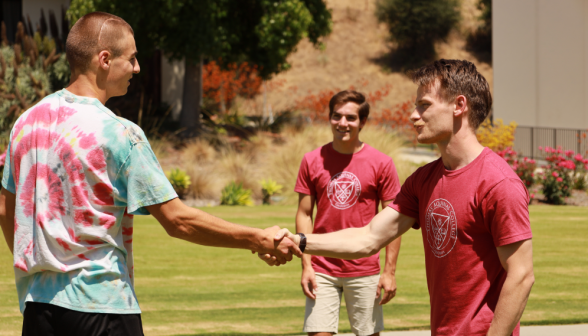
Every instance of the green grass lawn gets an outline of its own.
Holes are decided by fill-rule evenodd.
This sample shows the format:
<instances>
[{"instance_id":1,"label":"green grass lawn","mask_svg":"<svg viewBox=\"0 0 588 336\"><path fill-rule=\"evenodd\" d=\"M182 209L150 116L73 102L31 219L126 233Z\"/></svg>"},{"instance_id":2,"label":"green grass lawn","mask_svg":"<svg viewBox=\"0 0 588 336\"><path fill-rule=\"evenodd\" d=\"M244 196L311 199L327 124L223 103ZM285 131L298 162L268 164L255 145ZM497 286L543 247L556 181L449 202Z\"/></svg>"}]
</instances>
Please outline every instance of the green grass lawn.
<instances>
[{"instance_id":1,"label":"green grass lawn","mask_svg":"<svg viewBox=\"0 0 588 336\"><path fill-rule=\"evenodd\" d=\"M135 226L136 290L143 313L143 320L146 335L301 334L305 300L299 285L300 265L298 261L276 268L269 268L248 251L202 247L169 238L159 224L151 217L137 216ZM532 206L530 210L534 239L534 256L536 281L523 318L522 324L547 324L588 322L588 256L585 249L588 241L588 208L574 207ZM424 267L424 261L421 232L412 230L404 236L397 270L398 296L384 308L386 329L426 328L429 324L429 309ZM237 223L263 228L274 224L294 230L293 219L296 207L268 206L262 207L226 207L204 208L207 212ZM3 242L0 248L0 335L19 335L22 322L15 293L11 257ZM344 306L342 307L339 331L350 331Z\"/></svg>"}]
</instances>

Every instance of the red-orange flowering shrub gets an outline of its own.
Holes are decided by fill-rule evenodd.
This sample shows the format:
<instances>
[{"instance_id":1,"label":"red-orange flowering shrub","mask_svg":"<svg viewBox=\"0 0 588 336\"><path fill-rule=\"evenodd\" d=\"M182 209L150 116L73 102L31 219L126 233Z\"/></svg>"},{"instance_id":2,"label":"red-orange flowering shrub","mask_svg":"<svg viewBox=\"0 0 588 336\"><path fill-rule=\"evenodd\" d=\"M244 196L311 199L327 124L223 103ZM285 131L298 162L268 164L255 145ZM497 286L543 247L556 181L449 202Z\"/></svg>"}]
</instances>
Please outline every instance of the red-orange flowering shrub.
<instances>
[{"instance_id":1,"label":"red-orange flowering shrub","mask_svg":"<svg viewBox=\"0 0 588 336\"><path fill-rule=\"evenodd\" d=\"M306 113L309 118L313 121L329 121L329 102L332 97L341 90L337 88L333 89L324 89L314 95L310 90L307 95L296 101L295 108ZM364 92L365 96L371 107L372 114L377 103L381 101L385 97L389 95L391 85L387 84L379 89L371 92ZM369 83L363 79L359 82L364 88ZM354 86L350 86L348 90L355 90Z\"/></svg>"},{"instance_id":2,"label":"red-orange flowering shrub","mask_svg":"<svg viewBox=\"0 0 588 336\"><path fill-rule=\"evenodd\" d=\"M220 106L224 105L226 109L230 108L233 99L238 95L250 98L259 93L262 82L262 78L258 76L258 70L256 65L250 65L246 62L238 65L234 63L228 65L226 70L222 69L215 61L212 61L203 66L203 96L211 100L216 104Z\"/></svg>"},{"instance_id":3,"label":"red-orange flowering shrub","mask_svg":"<svg viewBox=\"0 0 588 336\"><path fill-rule=\"evenodd\" d=\"M388 126L396 131L410 141L416 146L417 143L416 132L414 128L413 123L410 118L411 113L413 108L413 104L412 100L408 100L403 103L396 105L394 109L383 108L379 116L374 117L375 123Z\"/></svg>"}]
</instances>

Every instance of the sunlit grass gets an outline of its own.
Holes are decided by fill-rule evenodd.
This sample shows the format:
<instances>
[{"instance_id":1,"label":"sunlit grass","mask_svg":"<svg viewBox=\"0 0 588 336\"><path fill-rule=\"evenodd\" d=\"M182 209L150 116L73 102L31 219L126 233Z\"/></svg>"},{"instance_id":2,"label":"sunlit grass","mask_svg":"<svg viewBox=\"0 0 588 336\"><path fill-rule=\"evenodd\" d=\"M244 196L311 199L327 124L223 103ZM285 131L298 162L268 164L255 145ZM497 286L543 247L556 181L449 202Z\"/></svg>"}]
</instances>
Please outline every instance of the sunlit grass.
<instances>
[{"instance_id":1,"label":"sunlit grass","mask_svg":"<svg viewBox=\"0 0 588 336\"><path fill-rule=\"evenodd\" d=\"M248 251L204 247L169 238L159 224L150 216L137 216L135 226L136 290L143 313L145 335L218 335L301 334L305 300L299 285L300 265L298 261L276 268L267 267ZM534 238L534 254L536 282L523 318L522 324L539 324L588 322L588 289L585 282L588 277L588 257L585 252L588 241L588 208L574 207L531 206L531 215ZM421 232L412 230L404 236L397 269L398 295L392 302L384 307L386 329L426 328L429 324L429 301L426 284ZM294 206L261 206L256 207L225 207L203 208L208 212L240 224L264 228L275 224L294 230ZM10 255L3 243L0 249L0 335L20 335L22 319L18 309ZM344 306L340 318L340 332L350 331Z\"/></svg>"}]
</instances>

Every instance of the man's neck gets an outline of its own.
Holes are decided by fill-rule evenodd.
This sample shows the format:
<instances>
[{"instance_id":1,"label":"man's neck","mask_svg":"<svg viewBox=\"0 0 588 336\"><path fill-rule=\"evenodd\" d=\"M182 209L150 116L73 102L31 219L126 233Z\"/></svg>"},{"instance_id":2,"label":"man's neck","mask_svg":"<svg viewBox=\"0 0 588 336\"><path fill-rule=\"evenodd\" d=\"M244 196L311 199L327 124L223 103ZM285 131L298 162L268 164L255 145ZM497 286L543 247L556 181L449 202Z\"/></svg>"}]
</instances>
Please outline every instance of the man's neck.
<instances>
[{"instance_id":1,"label":"man's neck","mask_svg":"<svg viewBox=\"0 0 588 336\"><path fill-rule=\"evenodd\" d=\"M350 141L338 141L334 139L333 142L333 149L338 152L342 154L353 154L361 150L362 149L364 144L358 139Z\"/></svg>"},{"instance_id":2,"label":"man's neck","mask_svg":"<svg viewBox=\"0 0 588 336\"><path fill-rule=\"evenodd\" d=\"M68 91L78 96L88 97L97 99L103 104L105 104L109 97L108 97L105 89L100 88L97 84L96 75L89 73L91 74L81 74L71 78L72 80L67 88Z\"/></svg>"},{"instance_id":3,"label":"man's neck","mask_svg":"<svg viewBox=\"0 0 588 336\"><path fill-rule=\"evenodd\" d=\"M477 158L482 152L484 148L478 141L474 133L470 132L458 132L452 136L450 140L446 142L437 143L440 151L443 163L446 169L451 170L456 170L466 166Z\"/></svg>"}]
</instances>

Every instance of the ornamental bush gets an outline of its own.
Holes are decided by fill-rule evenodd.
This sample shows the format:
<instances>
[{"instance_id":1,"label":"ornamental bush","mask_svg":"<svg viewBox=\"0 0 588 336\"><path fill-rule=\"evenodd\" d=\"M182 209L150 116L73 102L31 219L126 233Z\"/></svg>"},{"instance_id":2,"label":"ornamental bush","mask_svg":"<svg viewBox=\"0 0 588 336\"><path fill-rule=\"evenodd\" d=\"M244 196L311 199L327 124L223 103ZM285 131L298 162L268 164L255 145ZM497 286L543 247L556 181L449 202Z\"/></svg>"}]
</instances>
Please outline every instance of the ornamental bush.
<instances>
[{"instance_id":1,"label":"ornamental bush","mask_svg":"<svg viewBox=\"0 0 588 336\"><path fill-rule=\"evenodd\" d=\"M585 177L588 166L588 160L584 160L582 156L577 154L573 151L564 151L559 147L555 148L547 147L543 148L539 147L540 150L545 152L545 159L548 163L543 167L544 171L542 176L543 182L543 193L548 203L557 204L565 204L565 198L571 196L571 192L577 180L581 179L585 181ZM581 184L586 182L577 182Z\"/></svg>"},{"instance_id":2,"label":"ornamental bush","mask_svg":"<svg viewBox=\"0 0 588 336\"><path fill-rule=\"evenodd\" d=\"M283 186L279 184L275 181L271 179L267 179L266 181L265 179L260 181L260 183L262 187L262 192L263 198L262 200L263 204L267 204L267 205L271 204L271 197L276 194L280 192L283 188Z\"/></svg>"},{"instance_id":3,"label":"ornamental bush","mask_svg":"<svg viewBox=\"0 0 588 336\"><path fill-rule=\"evenodd\" d=\"M249 189L245 189L241 183L236 183L233 181L228 184L221 192L221 205L228 205L235 206L233 205L249 206L253 205L252 195L252 191Z\"/></svg>"},{"instance_id":4,"label":"ornamental bush","mask_svg":"<svg viewBox=\"0 0 588 336\"><path fill-rule=\"evenodd\" d=\"M525 157L521 159L518 157L516 151L509 147L504 150L495 152L500 156L507 161L507 162L523 182L528 190L535 182L535 171L537 167L535 160Z\"/></svg>"},{"instance_id":5,"label":"ornamental bush","mask_svg":"<svg viewBox=\"0 0 588 336\"><path fill-rule=\"evenodd\" d=\"M178 168L172 170L165 173L172 186L178 195L179 198L183 199L189 190L191 184L191 180L189 175L184 171Z\"/></svg>"},{"instance_id":6,"label":"ornamental bush","mask_svg":"<svg viewBox=\"0 0 588 336\"><path fill-rule=\"evenodd\" d=\"M482 145L491 149L496 152L503 151L513 146L517 124L514 121L507 125L503 123L503 119L496 119L492 124L489 119L486 119L480 126L476 132L477 139Z\"/></svg>"}]
</instances>

